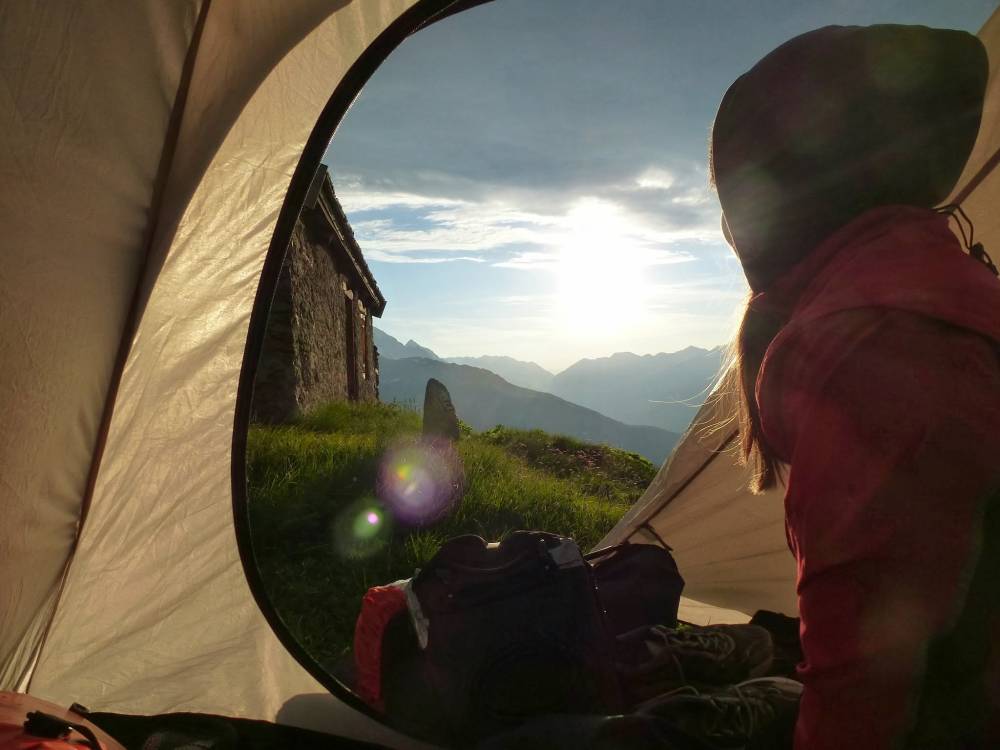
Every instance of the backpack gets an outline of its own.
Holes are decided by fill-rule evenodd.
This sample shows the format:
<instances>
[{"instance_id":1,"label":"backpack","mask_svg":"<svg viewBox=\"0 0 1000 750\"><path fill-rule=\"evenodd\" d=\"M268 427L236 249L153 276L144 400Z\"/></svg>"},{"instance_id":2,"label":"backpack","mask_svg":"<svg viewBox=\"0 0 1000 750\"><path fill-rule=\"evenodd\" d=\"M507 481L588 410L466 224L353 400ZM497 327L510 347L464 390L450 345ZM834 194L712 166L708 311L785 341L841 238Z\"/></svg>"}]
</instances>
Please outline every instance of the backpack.
<instances>
[{"instance_id":1,"label":"backpack","mask_svg":"<svg viewBox=\"0 0 1000 750\"><path fill-rule=\"evenodd\" d=\"M518 725L535 716L559 713L615 713L623 708L614 668L612 639L606 627L592 572L574 540L548 533L518 531L494 545L475 535L460 536L447 542L411 582L420 612L409 612L417 627L413 635L423 647L408 663L394 665L404 673L403 684L416 681L426 686L416 708L407 710L406 729L437 740L467 746L484 737ZM393 716L393 692L393 679L386 680L386 707Z\"/></svg>"},{"instance_id":2,"label":"backpack","mask_svg":"<svg viewBox=\"0 0 1000 750\"><path fill-rule=\"evenodd\" d=\"M608 629L614 637L644 626L657 625L676 626L679 604L684 582L667 545L626 543L590 552L585 558L592 567L596 586Z\"/></svg>"}]
</instances>

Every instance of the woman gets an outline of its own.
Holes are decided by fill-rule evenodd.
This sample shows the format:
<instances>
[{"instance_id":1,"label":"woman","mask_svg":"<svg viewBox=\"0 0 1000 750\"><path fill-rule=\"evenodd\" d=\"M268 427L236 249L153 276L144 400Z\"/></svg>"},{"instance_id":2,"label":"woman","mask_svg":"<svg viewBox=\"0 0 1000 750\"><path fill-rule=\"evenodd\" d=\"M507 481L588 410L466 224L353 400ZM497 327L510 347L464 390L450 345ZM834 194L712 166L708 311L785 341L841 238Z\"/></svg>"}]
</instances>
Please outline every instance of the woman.
<instances>
[{"instance_id":1,"label":"woman","mask_svg":"<svg viewBox=\"0 0 1000 750\"><path fill-rule=\"evenodd\" d=\"M796 38L775 50L734 83L723 99L712 133L712 165L727 238L741 261L753 293L737 339L737 368L743 404L741 435L744 456L758 467L755 490L784 482L787 538L797 561L804 686L795 733L796 749L805 750L916 747L1000 747L1000 563L993 498L1000 486L1000 285L986 265L968 255L949 227L950 215L932 210L952 192L977 136L988 72L985 49L971 34L919 27L827 27Z\"/></svg>"}]
</instances>

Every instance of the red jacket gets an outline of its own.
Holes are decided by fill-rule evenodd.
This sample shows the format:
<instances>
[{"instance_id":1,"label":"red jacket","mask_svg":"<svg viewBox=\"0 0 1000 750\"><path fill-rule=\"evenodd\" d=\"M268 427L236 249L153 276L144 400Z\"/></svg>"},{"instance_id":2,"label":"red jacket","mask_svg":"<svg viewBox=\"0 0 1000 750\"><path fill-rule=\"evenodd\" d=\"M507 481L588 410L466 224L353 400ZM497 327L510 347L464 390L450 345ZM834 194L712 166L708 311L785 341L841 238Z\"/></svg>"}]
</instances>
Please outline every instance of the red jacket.
<instances>
[{"instance_id":1,"label":"red jacket","mask_svg":"<svg viewBox=\"0 0 1000 750\"><path fill-rule=\"evenodd\" d=\"M1000 483L1000 280L964 252L948 226L949 218L924 209L889 207L872 210L834 234L755 302L784 312L790 321L768 348L756 387L765 438L788 466L785 506L788 541L798 563L798 592L805 659L799 672L805 686L796 733L796 750L882 750L902 745L933 688L934 648L970 610L970 580L981 559L983 514ZM989 658L955 678L954 695L986 695L986 714L1000 715L1000 614L989 604L984 627L993 627L992 636L978 637ZM942 733L965 731L961 724Z\"/></svg>"}]
</instances>

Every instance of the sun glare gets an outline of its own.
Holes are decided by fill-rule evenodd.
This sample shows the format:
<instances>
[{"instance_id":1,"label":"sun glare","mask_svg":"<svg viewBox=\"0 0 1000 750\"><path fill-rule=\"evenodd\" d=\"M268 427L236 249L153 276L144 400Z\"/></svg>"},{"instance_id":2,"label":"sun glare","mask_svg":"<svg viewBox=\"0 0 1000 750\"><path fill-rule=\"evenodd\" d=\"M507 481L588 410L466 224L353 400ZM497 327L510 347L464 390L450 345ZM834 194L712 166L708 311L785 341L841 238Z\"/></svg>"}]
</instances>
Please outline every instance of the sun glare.
<instances>
[{"instance_id":1,"label":"sun glare","mask_svg":"<svg viewBox=\"0 0 1000 750\"><path fill-rule=\"evenodd\" d=\"M652 251L636 234L627 218L615 204L598 199L586 199L577 203L567 216L567 232L557 246L557 296L559 312L567 330L584 335L607 334L626 325L642 316L649 289L648 273L652 262Z\"/></svg>"}]
</instances>

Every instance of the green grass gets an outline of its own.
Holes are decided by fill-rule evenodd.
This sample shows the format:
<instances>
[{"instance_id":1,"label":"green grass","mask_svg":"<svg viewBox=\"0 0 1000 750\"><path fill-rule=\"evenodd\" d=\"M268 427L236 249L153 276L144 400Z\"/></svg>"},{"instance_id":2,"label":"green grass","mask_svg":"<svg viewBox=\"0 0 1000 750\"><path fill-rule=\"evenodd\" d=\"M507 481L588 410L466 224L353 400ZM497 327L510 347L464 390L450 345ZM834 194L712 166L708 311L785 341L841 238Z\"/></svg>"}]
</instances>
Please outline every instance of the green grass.
<instances>
[{"instance_id":1,"label":"green grass","mask_svg":"<svg viewBox=\"0 0 1000 750\"><path fill-rule=\"evenodd\" d=\"M638 454L607 446L587 443L568 436L553 435L540 430L527 431L498 426L481 434L481 440L502 447L510 453L523 459L530 465L556 477L570 480L588 494L630 504L643 492L655 476L658 468L648 460Z\"/></svg>"},{"instance_id":2,"label":"green grass","mask_svg":"<svg viewBox=\"0 0 1000 750\"><path fill-rule=\"evenodd\" d=\"M479 434L464 434L457 445L456 482L465 488L453 513L424 529L391 528L390 515L379 504L376 491L380 463L388 452L417 443L421 419L415 412L385 404L333 404L303 418L296 424L282 427L252 426L248 442L248 480L254 548L268 593L286 624L307 650L331 670L349 650L361 598L369 587L409 577L434 554L444 540L468 532L494 541L517 529L539 529L574 537L584 550L599 542L655 475L654 466L637 455L540 432L498 428ZM356 519L372 510L387 518L377 536L359 541L369 530Z\"/></svg>"}]
</instances>

